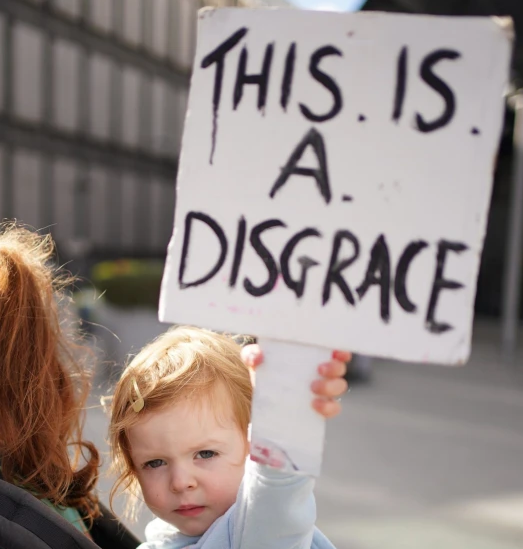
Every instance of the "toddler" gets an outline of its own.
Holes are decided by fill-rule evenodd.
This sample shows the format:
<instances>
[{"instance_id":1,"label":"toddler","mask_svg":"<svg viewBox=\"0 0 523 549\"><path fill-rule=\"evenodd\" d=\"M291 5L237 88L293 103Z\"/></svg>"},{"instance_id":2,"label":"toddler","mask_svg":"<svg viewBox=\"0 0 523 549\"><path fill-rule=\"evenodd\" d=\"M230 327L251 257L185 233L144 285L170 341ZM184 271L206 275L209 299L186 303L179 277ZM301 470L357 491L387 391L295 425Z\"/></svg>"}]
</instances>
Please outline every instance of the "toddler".
<instances>
[{"instance_id":1,"label":"toddler","mask_svg":"<svg viewBox=\"0 0 523 549\"><path fill-rule=\"evenodd\" d=\"M120 476L111 494L112 499L119 488L136 495L140 489L146 504L157 517L146 528L146 541L140 549L206 549L333 548L331 544L315 526L316 513L313 492L314 480L309 476L281 471L246 459L249 453L248 431L252 396L252 384L248 364L254 366L261 362L261 353L255 345L245 349L245 363L239 346L229 337L198 328L177 328L167 332L143 349L126 368L117 385L113 399L110 430L113 459ZM323 378L314 383L312 389L316 396L313 406L326 417L337 414L340 404L333 399L345 391L346 385L342 378L349 355L338 351L330 362L319 366Z\"/></svg>"}]
</instances>

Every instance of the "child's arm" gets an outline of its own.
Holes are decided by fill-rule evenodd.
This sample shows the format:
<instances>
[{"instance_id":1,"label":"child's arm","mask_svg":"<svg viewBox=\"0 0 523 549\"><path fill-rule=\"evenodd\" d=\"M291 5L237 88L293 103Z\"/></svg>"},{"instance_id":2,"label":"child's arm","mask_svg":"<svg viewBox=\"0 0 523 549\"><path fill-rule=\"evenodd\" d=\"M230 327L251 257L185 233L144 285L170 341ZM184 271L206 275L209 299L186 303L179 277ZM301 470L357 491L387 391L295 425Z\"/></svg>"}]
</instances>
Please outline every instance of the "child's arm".
<instances>
[{"instance_id":1,"label":"child's arm","mask_svg":"<svg viewBox=\"0 0 523 549\"><path fill-rule=\"evenodd\" d=\"M261 465L248 460L245 474L230 523L231 548L264 549L268 547L276 549L310 549L314 532L316 517L316 507L313 493L314 479L306 475L284 472ZM347 383L342 377L346 370L345 363L350 360L350 353L335 352L331 361L318 367L321 378L315 381L311 388L315 396L312 405L319 413L328 418L338 414L342 405L334 399L346 391ZM243 354L244 361L254 369L264 359L258 346L245 347Z\"/></svg>"}]
</instances>

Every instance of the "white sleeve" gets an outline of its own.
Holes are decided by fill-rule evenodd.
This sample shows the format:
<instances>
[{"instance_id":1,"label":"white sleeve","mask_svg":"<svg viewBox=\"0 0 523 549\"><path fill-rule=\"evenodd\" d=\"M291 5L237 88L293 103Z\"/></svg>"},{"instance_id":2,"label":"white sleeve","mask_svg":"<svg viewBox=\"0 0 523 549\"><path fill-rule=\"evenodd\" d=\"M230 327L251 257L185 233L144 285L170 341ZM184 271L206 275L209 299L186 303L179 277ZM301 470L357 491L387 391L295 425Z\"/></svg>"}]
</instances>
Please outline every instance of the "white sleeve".
<instances>
[{"instance_id":1,"label":"white sleeve","mask_svg":"<svg viewBox=\"0 0 523 549\"><path fill-rule=\"evenodd\" d=\"M201 537L191 537L181 534L177 528L170 524L158 518L156 518L148 523L145 529L146 542L142 543L137 549L181 549L197 542Z\"/></svg>"},{"instance_id":2,"label":"white sleeve","mask_svg":"<svg viewBox=\"0 0 523 549\"><path fill-rule=\"evenodd\" d=\"M310 549L316 520L316 508L313 490L315 481L312 477L295 473L284 472L255 463L248 458L243 480L238 495L234 511L231 515L229 524L231 543L231 549L306 549Z\"/></svg>"}]
</instances>

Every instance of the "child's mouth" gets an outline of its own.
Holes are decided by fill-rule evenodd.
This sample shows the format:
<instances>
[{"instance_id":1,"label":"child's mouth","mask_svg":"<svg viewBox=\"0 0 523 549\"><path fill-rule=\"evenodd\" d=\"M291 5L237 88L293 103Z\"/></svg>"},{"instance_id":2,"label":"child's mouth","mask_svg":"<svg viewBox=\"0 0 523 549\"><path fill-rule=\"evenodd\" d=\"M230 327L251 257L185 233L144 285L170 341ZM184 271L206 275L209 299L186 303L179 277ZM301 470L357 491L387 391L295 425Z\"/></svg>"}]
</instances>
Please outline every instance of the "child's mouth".
<instances>
[{"instance_id":1,"label":"child's mouth","mask_svg":"<svg viewBox=\"0 0 523 549\"><path fill-rule=\"evenodd\" d=\"M182 516L187 517L193 517L198 515L202 512L204 511L205 507L203 506L183 506L175 510L176 513Z\"/></svg>"}]
</instances>

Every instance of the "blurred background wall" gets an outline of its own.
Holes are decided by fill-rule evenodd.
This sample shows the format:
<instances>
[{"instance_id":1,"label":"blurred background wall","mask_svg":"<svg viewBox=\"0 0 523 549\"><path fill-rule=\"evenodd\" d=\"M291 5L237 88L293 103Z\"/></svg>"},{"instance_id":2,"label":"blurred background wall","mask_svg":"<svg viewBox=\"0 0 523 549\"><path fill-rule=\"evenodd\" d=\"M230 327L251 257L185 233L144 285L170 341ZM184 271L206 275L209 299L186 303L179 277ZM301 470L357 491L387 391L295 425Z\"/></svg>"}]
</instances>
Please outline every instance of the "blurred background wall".
<instances>
[{"instance_id":1,"label":"blurred background wall","mask_svg":"<svg viewBox=\"0 0 523 549\"><path fill-rule=\"evenodd\" d=\"M0 217L14 217L37 228L49 227L65 256L97 257L126 255L137 256L163 256L172 230L174 203L174 184L187 98L190 71L196 40L196 12L205 2L191 0L1 0L0 9Z\"/></svg>"}]
</instances>

